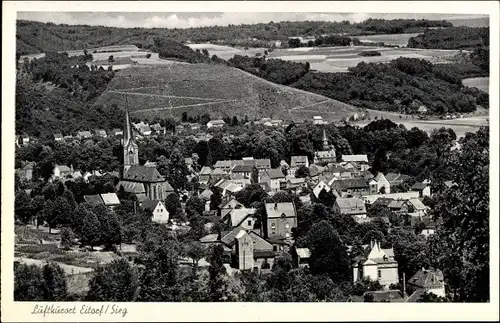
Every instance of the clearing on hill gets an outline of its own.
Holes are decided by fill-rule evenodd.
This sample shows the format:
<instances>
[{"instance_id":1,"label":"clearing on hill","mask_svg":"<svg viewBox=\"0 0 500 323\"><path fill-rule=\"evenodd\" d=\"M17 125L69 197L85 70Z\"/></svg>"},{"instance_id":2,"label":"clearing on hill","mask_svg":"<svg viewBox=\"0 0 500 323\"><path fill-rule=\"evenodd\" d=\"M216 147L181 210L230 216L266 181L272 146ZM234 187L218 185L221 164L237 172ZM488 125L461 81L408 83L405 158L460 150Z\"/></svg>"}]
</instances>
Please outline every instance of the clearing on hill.
<instances>
[{"instance_id":1,"label":"clearing on hill","mask_svg":"<svg viewBox=\"0 0 500 323\"><path fill-rule=\"evenodd\" d=\"M115 104L122 110L128 105L130 111L139 117L147 119L158 117L162 118L171 116L179 119L184 111L193 116L208 113L214 118L221 118L227 116L242 116L247 115L249 119L267 117L295 121L307 119L318 114L329 120L339 120L355 113L359 110L353 106L319 95L296 89L272 83L235 68L221 65L197 64L173 64L166 66L137 66L119 71L111 82L106 90L97 100L95 104L109 106Z\"/></svg>"}]
</instances>

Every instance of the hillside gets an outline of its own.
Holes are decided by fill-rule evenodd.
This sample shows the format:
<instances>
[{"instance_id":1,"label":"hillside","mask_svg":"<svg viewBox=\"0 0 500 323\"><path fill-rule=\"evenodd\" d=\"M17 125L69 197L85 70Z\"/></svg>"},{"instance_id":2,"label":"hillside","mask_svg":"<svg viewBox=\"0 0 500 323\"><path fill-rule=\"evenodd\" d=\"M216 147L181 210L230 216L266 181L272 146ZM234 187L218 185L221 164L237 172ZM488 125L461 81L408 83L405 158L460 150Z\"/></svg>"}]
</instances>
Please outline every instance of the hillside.
<instances>
[{"instance_id":1,"label":"hillside","mask_svg":"<svg viewBox=\"0 0 500 323\"><path fill-rule=\"evenodd\" d=\"M128 104L130 111L137 111L133 115L148 118L172 116L180 118L184 111L193 116L208 113L213 117L238 116L246 115L249 119L265 117L280 118L290 120L301 119L323 113L331 119L340 119L353 114L357 109L350 105L318 95L272 83L232 67L209 64L173 64L169 66L143 67L135 67L117 72L105 91L97 100L95 104L110 107L113 103L122 108Z\"/></svg>"},{"instance_id":2,"label":"hillside","mask_svg":"<svg viewBox=\"0 0 500 323\"><path fill-rule=\"evenodd\" d=\"M454 27L452 28L434 29L426 30L423 34L410 38L408 42L408 47L415 48L449 49L473 49L484 46L489 46L489 27L480 28L460 27Z\"/></svg>"},{"instance_id":3,"label":"hillside","mask_svg":"<svg viewBox=\"0 0 500 323\"><path fill-rule=\"evenodd\" d=\"M151 48L155 36L169 37L179 42L204 42L217 40L227 44L246 46L269 46L269 41L280 39L285 40L291 36L313 36L336 33L346 33L354 35L396 33L407 33L422 32L427 27L451 26L451 22L439 21L404 19L391 20L369 19L360 23L312 21L284 22L277 22L221 27L220 26L182 29L148 28L119 28L99 26L55 24L21 20L17 21L17 52L21 55L53 51L73 50L114 45L126 45L133 44L141 48ZM257 39L249 41L253 38Z\"/></svg>"}]
</instances>

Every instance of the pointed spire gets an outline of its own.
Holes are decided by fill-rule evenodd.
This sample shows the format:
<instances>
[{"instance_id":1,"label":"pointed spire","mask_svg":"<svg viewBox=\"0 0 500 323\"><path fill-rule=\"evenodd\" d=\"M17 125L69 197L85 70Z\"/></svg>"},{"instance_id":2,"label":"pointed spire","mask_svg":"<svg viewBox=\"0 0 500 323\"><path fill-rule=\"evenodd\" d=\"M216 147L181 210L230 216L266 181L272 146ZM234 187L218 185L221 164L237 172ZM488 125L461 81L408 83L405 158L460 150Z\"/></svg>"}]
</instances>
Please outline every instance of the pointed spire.
<instances>
[{"instance_id":1,"label":"pointed spire","mask_svg":"<svg viewBox=\"0 0 500 323\"><path fill-rule=\"evenodd\" d=\"M129 113L128 111L128 107L126 107L125 116L125 121L123 134L123 138L124 146L128 145L129 142L132 138L132 131L130 123Z\"/></svg>"}]
</instances>

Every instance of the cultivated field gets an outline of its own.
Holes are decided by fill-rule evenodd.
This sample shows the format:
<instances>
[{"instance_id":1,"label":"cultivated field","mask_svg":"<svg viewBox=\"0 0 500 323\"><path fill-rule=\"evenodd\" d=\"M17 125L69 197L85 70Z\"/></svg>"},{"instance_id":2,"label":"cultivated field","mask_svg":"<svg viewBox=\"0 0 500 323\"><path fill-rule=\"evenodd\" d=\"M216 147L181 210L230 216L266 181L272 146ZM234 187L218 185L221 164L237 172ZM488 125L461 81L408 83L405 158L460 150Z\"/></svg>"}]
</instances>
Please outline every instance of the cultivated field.
<instances>
[{"instance_id":1,"label":"cultivated field","mask_svg":"<svg viewBox=\"0 0 500 323\"><path fill-rule=\"evenodd\" d=\"M466 86L471 87L475 87L487 93L489 93L489 77L481 77L477 78L471 78L465 79L461 82Z\"/></svg>"},{"instance_id":2,"label":"cultivated field","mask_svg":"<svg viewBox=\"0 0 500 323\"><path fill-rule=\"evenodd\" d=\"M266 57L299 62L309 62L312 69L321 72L346 72L349 67L353 67L362 62L387 62L402 57L425 59L433 63L446 63L450 58L459 53L457 50L437 50L429 49L397 48L362 46L355 46L351 47L306 47L286 49L275 49L266 56ZM252 48L247 50L225 46L221 46L210 44L191 44L190 47L194 49L207 49L212 56L214 54L226 60L236 55L240 55L255 56L256 53L264 54L265 48ZM364 51L371 51L374 50L381 52L381 56L362 57L358 54ZM381 39L388 39L392 38L397 39L398 35L376 35ZM359 36L362 37L376 37L374 36ZM414 34L405 34L410 36Z\"/></svg>"},{"instance_id":3,"label":"cultivated field","mask_svg":"<svg viewBox=\"0 0 500 323\"><path fill-rule=\"evenodd\" d=\"M382 42L388 45L390 45L407 46L408 42L408 40L412 37L419 35L419 33L415 33L411 34L389 34L377 35L357 36L353 36L361 41L366 42Z\"/></svg>"},{"instance_id":4,"label":"cultivated field","mask_svg":"<svg viewBox=\"0 0 500 323\"><path fill-rule=\"evenodd\" d=\"M249 119L265 117L279 118L287 120L302 120L318 114L323 114L331 120L338 120L351 115L358 109L350 105L315 94L272 83L240 70L226 66L201 64L173 64L166 66L135 66L129 69L119 71L96 103L108 106L115 104L122 109L128 104L130 110L138 116L149 120L156 116L163 117L171 116L180 117L184 111L192 115L210 113L213 117L236 116L242 116L247 115Z\"/></svg>"}]
</instances>

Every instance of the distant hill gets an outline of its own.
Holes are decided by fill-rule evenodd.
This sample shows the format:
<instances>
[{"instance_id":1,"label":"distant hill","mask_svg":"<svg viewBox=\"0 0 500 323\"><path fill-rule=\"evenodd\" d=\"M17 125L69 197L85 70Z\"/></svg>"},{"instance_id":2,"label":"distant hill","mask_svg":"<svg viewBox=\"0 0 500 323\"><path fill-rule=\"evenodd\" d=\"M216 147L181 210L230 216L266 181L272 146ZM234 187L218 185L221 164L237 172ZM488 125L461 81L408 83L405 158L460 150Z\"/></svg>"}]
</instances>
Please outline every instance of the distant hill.
<instances>
[{"instance_id":1,"label":"distant hill","mask_svg":"<svg viewBox=\"0 0 500 323\"><path fill-rule=\"evenodd\" d=\"M117 72L105 91L94 104L108 107L114 104L122 109L128 105L134 116L151 119L170 116L180 118L183 112L187 112L191 116L208 113L215 118L230 116L242 117L246 115L249 119L265 117L278 118L289 120L302 120L319 114L330 119L340 119L353 114L358 109L353 106L315 94L292 88L272 83L235 68L223 65L205 64L173 64L169 66L141 67L135 67Z\"/></svg>"},{"instance_id":2,"label":"distant hill","mask_svg":"<svg viewBox=\"0 0 500 323\"><path fill-rule=\"evenodd\" d=\"M17 41L17 51L20 55L40 53L51 51L64 51L115 45L127 45L132 44L142 48L152 48L153 40L156 36L167 37L179 42L201 42L216 41L232 45L260 47L270 46L275 40L286 40L290 37L301 36L315 36L341 33L351 35L413 33L422 32L427 27L446 27L452 24L446 21L439 21L404 19L389 20L375 19L369 19L359 23L314 21L276 22L222 27L218 26L209 27L178 29L154 28L120 28L99 26L55 24L21 20L17 21L16 37Z\"/></svg>"},{"instance_id":3,"label":"distant hill","mask_svg":"<svg viewBox=\"0 0 500 323\"><path fill-rule=\"evenodd\" d=\"M480 17L482 18L462 19L449 19L448 21L452 23L454 27L455 26L460 27L458 26L473 27L489 27L489 17Z\"/></svg>"}]
</instances>

